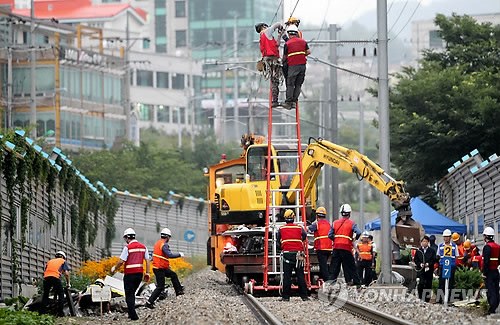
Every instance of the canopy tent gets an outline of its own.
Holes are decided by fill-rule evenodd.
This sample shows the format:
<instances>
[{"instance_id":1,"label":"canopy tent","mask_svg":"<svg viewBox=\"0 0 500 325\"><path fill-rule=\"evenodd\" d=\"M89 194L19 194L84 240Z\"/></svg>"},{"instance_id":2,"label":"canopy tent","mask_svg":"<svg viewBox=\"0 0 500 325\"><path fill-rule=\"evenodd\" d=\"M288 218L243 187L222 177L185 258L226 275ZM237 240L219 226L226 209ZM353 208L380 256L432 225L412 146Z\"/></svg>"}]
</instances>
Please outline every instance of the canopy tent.
<instances>
[{"instance_id":1,"label":"canopy tent","mask_svg":"<svg viewBox=\"0 0 500 325\"><path fill-rule=\"evenodd\" d=\"M421 223L424 228L426 234L440 234L446 229L450 229L452 232L456 232L460 234L466 233L467 226L450 219L436 211L419 198L411 198L410 203L413 216L413 219ZM365 225L365 230L380 230L381 226L381 222L380 218L378 218L366 224ZM397 215L397 211L395 210L391 212L391 226L394 226Z\"/></svg>"}]
</instances>

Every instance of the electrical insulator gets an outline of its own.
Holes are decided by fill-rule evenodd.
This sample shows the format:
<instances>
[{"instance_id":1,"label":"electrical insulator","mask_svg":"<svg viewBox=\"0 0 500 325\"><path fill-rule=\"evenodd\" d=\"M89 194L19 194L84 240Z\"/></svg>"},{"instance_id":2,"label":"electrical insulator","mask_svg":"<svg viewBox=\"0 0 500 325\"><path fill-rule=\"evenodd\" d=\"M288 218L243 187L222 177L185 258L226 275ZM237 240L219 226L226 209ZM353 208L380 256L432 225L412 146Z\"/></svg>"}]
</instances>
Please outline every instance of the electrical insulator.
<instances>
[{"instance_id":1,"label":"electrical insulator","mask_svg":"<svg viewBox=\"0 0 500 325\"><path fill-rule=\"evenodd\" d=\"M374 48L374 56L377 56L377 48Z\"/></svg>"},{"instance_id":2,"label":"electrical insulator","mask_svg":"<svg viewBox=\"0 0 500 325\"><path fill-rule=\"evenodd\" d=\"M354 58L355 54L355 48L352 48L352 55Z\"/></svg>"},{"instance_id":3,"label":"electrical insulator","mask_svg":"<svg viewBox=\"0 0 500 325\"><path fill-rule=\"evenodd\" d=\"M353 96L349 95L349 101L352 101L352 97Z\"/></svg>"},{"instance_id":4,"label":"electrical insulator","mask_svg":"<svg viewBox=\"0 0 500 325\"><path fill-rule=\"evenodd\" d=\"M363 48L363 55L365 58L367 53L366 52L366 48Z\"/></svg>"},{"instance_id":5,"label":"electrical insulator","mask_svg":"<svg viewBox=\"0 0 500 325\"><path fill-rule=\"evenodd\" d=\"M358 94L357 99L358 103L360 100L360 96Z\"/></svg>"},{"instance_id":6,"label":"electrical insulator","mask_svg":"<svg viewBox=\"0 0 500 325\"><path fill-rule=\"evenodd\" d=\"M344 97L342 95L341 97L341 101L344 101Z\"/></svg>"}]
</instances>

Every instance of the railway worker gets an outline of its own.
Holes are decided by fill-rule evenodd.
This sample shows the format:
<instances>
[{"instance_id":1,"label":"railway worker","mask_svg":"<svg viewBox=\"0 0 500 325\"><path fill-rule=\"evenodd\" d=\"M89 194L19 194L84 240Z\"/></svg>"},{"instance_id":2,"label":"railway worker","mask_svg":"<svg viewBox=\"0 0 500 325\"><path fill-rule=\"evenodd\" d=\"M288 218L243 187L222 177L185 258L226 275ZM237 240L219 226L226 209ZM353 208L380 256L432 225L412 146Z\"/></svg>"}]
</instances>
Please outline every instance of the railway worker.
<instances>
[{"instance_id":1,"label":"railway worker","mask_svg":"<svg viewBox=\"0 0 500 325\"><path fill-rule=\"evenodd\" d=\"M475 250L472 250L471 247L472 247L471 242L470 240L465 240L463 243L464 254L463 259L463 263L464 267L470 268L471 266L472 259L475 253Z\"/></svg>"},{"instance_id":2,"label":"railway worker","mask_svg":"<svg viewBox=\"0 0 500 325\"><path fill-rule=\"evenodd\" d=\"M372 281L372 270L374 266L374 256L373 247L370 241L369 237L369 233L365 231L361 237L361 243L357 243L358 267L358 274L362 284L368 286Z\"/></svg>"},{"instance_id":3,"label":"railway worker","mask_svg":"<svg viewBox=\"0 0 500 325\"><path fill-rule=\"evenodd\" d=\"M181 252L177 253L173 253L170 249L168 243L172 235L170 228L162 228L160 235L160 239L156 242L154 246L152 258L153 272L155 276L156 284L156 288L152 293L147 302L146 307L151 309L155 308L154 303L163 291L165 288L165 278L170 278L177 297L184 294L183 287L180 282L176 273L169 267L169 258L175 258L184 257L184 253Z\"/></svg>"},{"instance_id":4,"label":"railway worker","mask_svg":"<svg viewBox=\"0 0 500 325\"><path fill-rule=\"evenodd\" d=\"M457 246L459 254L456 259L456 266L458 267L463 266L464 262L464 250L463 243L461 239L461 236L456 232L455 231L452 235L452 240Z\"/></svg>"},{"instance_id":5,"label":"railway worker","mask_svg":"<svg viewBox=\"0 0 500 325\"><path fill-rule=\"evenodd\" d=\"M359 286L360 282L356 268L354 257L352 253L353 243L353 239L359 239L361 232L357 225L350 219L352 209L349 204L343 204L340 209L341 218L334 221L333 226L330 231L328 237L333 240L333 244L332 259L330 265L330 279L328 280L336 281L340 272L341 264L343 269L346 282L352 282L352 284Z\"/></svg>"},{"instance_id":6,"label":"railway worker","mask_svg":"<svg viewBox=\"0 0 500 325\"><path fill-rule=\"evenodd\" d=\"M279 44L277 39L273 35L274 31L282 29L282 25L278 22L269 27L268 24L262 22L255 25L256 32L260 34L259 44L262 57L262 62L264 66L264 71L266 71L270 77L271 82L272 104L272 108L275 108L279 106L278 100L279 94L279 85L282 73L279 50Z\"/></svg>"},{"instance_id":7,"label":"railway worker","mask_svg":"<svg viewBox=\"0 0 500 325\"><path fill-rule=\"evenodd\" d=\"M308 230L310 233L314 233L314 248L317 254L319 265L321 277L323 281L328 281L329 276L328 267L328 260L332 253L333 244L332 240L328 237L331 227L330 222L326 218L326 209L323 207L318 207L315 213L317 218L315 222L309 226L308 225Z\"/></svg>"},{"instance_id":8,"label":"railway worker","mask_svg":"<svg viewBox=\"0 0 500 325\"><path fill-rule=\"evenodd\" d=\"M418 271L419 281L418 287L417 289L419 298L425 302L429 302L431 297L432 291L432 285L434 269L434 264L436 261L436 252L429 246L430 240L429 236L425 235L421 240L421 245L417 252L416 251L414 262Z\"/></svg>"},{"instance_id":9,"label":"railway worker","mask_svg":"<svg viewBox=\"0 0 500 325\"><path fill-rule=\"evenodd\" d=\"M307 293L307 289L305 281L304 270L304 261L303 257L304 247L304 241L307 235L303 227L294 223L295 215L294 211L290 209L287 209L284 214L286 224L280 227L277 234L277 241L281 243L283 272L283 276L282 301L289 301L290 299L292 280L292 271L294 270L297 277L300 298L304 301L309 300Z\"/></svg>"},{"instance_id":10,"label":"railway worker","mask_svg":"<svg viewBox=\"0 0 500 325\"><path fill-rule=\"evenodd\" d=\"M290 17L285 23L285 28L287 31L289 27L293 25L294 25L298 28L300 24L300 19L299 19L295 17ZM298 36L299 38L303 38L302 32L300 31L298 31Z\"/></svg>"},{"instance_id":11,"label":"railway worker","mask_svg":"<svg viewBox=\"0 0 500 325\"><path fill-rule=\"evenodd\" d=\"M110 269L112 273L124 264L124 274L123 281L126 301L128 312L128 317L132 320L138 320L139 318L135 309L135 294L143 279L144 268L143 265L143 261L146 260L146 272L144 275L144 281L148 282L150 278L150 274L148 272L150 268L150 263L148 250L146 246L136 240L136 232L131 228L127 228L124 232L123 238L127 244L123 249L118 263Z\"/></svg>"},{"instance_id":12,"label":"railway worker","mask_svg":"<svg viewBox=\"0 0 500 325\"><path fill-rule=\"evenodd\" d=\"M63 273L68 287L70 287L70 269L66 261L66 255L63 251L59 251L55 253L55 258L49 260L46 265L44 273L43 288L42 305L41 309L42 313L46 312L49 300L50 291L53 287L58 299L57 306L57 312L58 316L64 316L63 310L64 304L64 293L62 283L60 278Z\"/></svg>"},{"instance_id":13,"label":"railway worker","mask_svg":"<svg viewBox=\"0 0 500 325\"><path fill-rule=\"evenodd\" d=\"M439 287L436 299L436 302L440 303L444 303L445 291L445 286L446 280L443 276L442 270L444 265L445 257L451 261L451 273L449 281L448 293L451 293L454 286L454 276L456 268L455 262L456 258L459 254L457 245L451 241L451 232L448 228L443 231L443 240L445 241L438 246L437 257L439 261L438 276L439 274ZM447 296L450 297L450 295Z\"/></svg>"},{"instance_id":14,"label":"railway worker","mask_svg":"<svg viewBox=\"0 0 500 325\"><path fill-rule=\"evenodd\" d=\"M490 227L486 227L483 232L483 236L485 244L483 248L483 268L482 270L486 285L487 293L487 300L489 305L488 314L494 314L499 304L499 272L498 270L500 254L500 245L494 242L494 237L495 233L494 229Z\"/></svg>"},{"instance_id":15,"label":"railway worker","mask_svg":"<svg viewBox=\"0 0 500 325\"><path fill-rule=\"evenodd\" d=\"M482 270L483 265L482 261L482 256L479 249L476 245L471 243L471 250L473 251L471 261L471 267L477 269Z\"/></svg>"},{"instance_id":16,"label":"railway worker","mask_svg":"<svg viewBox=\"0 0 500 325\"><path fill-rule=\"evenodd\" d=\"M305 78L307 57L311 52L307 43L304 39L298 37L298 29L296 25L290 25L287 31L288 35L290 38L286 43L284 47L283 56L287 60L288 70L286 80L286 99L283 107L287 109L295 109L298 98L301 92L301 88Z\"/></svg>"}]
</instances>

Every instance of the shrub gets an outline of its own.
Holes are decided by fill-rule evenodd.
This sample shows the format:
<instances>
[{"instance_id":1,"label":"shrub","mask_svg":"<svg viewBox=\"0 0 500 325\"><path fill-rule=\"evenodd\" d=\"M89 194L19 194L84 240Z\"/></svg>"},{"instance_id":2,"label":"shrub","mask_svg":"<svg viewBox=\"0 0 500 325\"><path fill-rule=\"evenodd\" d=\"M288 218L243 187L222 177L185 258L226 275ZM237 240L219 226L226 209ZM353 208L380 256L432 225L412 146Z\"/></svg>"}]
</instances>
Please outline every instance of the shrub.
<instances>
[{"instance_id":1,"label":"shrub","mask_svg":"<svg viewBox=\"0 0 500 325\"><path fill-rule=\"evenodd\" d=\"M116 265L119 261L119 257L114 256L112 257L105 258L98 261L92 261L88 260L80 267L79 272L82 275L87 277L92 280L99 278L104 279L106 275L110 275L112 266ZM116 271L123 272L123 266Z\"/></svg>"},{"instance_id":2,"label":"shrub","mask_svg":"<svg viewBox=\"0 0 500 325\"><path fill-rule=\"evenodd\" d=\"M469 269L462 267L458 267L455 273L455 288L458 289L471 290L476 290L480 288L483 281L482 276L480 271L476 269Z\"/></svg>"},{"instance_id":3,"label":"shrub","mask_svg":"<svg viewBox=\"0 0 500 325\"><path fill-rule=\"evenodd\" d=\"M19 311L15 311L4 308L0 308L0 324L5 325L54 325L54 318L49 315L40 315L37 313L23 310Z\"/></svg>"}]
</instances>

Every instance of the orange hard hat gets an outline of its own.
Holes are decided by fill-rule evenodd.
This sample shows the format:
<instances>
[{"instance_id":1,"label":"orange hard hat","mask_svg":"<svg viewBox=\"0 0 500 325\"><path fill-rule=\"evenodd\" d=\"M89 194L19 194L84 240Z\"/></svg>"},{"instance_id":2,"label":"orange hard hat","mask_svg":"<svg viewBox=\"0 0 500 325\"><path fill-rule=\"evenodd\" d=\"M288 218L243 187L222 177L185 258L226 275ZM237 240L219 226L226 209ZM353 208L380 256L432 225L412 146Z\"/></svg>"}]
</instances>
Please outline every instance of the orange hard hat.
<instances>
[{"instance_id":1,"label":"orange hard hat","mask_svg":"<svg viewBox=\"0 0 500 325\"><path fill-rule=\"evenodd\" d=\"M464 249L469 249L471 248L471 244L470 240L466 240L463 244Z\"/></svg>"},{"instance_id":2,"label":"orange hard hat","mask_svg":"<svg viewBox=\"0 0 500 325\"><path fill-rule=\"evenodd\" d=\"M460 239L460 235L458 233L454 232L452 235L452 240L455 241L459 240Z\"/></svg>"}]
</instances>

